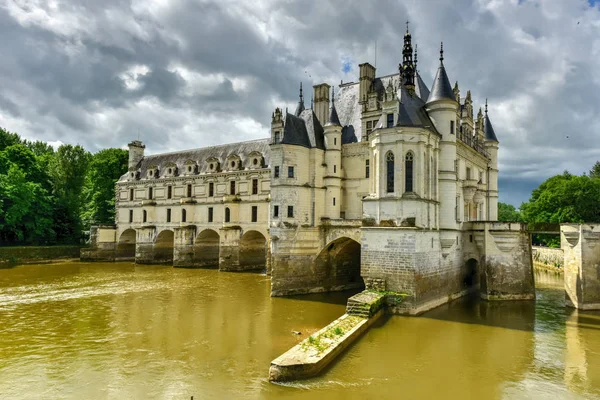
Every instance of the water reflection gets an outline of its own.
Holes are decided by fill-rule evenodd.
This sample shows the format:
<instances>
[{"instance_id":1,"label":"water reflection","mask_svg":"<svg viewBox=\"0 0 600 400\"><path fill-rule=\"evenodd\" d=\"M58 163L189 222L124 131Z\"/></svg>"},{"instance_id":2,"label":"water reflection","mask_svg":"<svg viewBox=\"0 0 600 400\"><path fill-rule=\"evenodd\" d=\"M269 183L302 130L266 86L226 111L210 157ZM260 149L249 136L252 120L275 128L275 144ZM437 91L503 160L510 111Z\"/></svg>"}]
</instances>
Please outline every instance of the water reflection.
<instances>
[{"instance_id":1,"label":"water reflection","mask_svg":"<svg viewBox=\"0 0 600 400\"><path fill-rule=\"evenodd\" d=\"M388 317L377 324L320 378L287 385L272 385L266 381L269 361L343 313L348 293L325 294L287 298L269 298L269 277L256 274L220 273L215 270L186 270L128 264L97 264L67 263L55 265L26 266L0 271L0 388L3 398L22 399L191 398L302 398L392 398L400 396L407 398L592 398L600 396L600 313L565 310L562 283L554 276L538 276L537 302L484 302L472 297L453 302L419 317Z\"/></svg>"}]
</instances>

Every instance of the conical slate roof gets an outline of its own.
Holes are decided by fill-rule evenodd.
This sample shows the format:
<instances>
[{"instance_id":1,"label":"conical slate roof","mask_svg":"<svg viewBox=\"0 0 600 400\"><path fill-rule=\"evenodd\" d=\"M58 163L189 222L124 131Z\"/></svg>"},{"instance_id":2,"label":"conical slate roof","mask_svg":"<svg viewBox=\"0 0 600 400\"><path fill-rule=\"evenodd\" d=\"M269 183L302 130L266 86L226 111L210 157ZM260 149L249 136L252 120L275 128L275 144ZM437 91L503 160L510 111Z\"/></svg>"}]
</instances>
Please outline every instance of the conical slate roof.
<instances>
[{"instance_id":1,"label":"conical slate roof","mask_svg":"<svg viewBox=\"0 0 600 400\"><path fill-rule=\"evenodd\" d=\"M491 141L499 143L495 133L489 118L487 112L485 113L484 122L484 136L486 141Z\"/></svg>"},{"instance_id":2,"label":"conical slate roof","mask_svg":"<svg viewBox=\"0 0 600 400\"><path fill-rule=\"evenodd\" d=\"M341 124L335 106L335 94L333 89L332 87L332 92L331 96L332 100L329 117L327 122L324 126L341 126Z\"/></svg>"},{"instance_id":3,"label":"conical slate roof","mask_svg":"<svg viewBox=\"0 0 600 400\"><path fill-rule=\"evenodd\" d=\"M432 87L430 94L426 102L429 103L440 100L449 100L456 101L455 95L444 67L443 62L443 43L440 52L440 65L436 74Z\"/></svg>"}]
</instances>

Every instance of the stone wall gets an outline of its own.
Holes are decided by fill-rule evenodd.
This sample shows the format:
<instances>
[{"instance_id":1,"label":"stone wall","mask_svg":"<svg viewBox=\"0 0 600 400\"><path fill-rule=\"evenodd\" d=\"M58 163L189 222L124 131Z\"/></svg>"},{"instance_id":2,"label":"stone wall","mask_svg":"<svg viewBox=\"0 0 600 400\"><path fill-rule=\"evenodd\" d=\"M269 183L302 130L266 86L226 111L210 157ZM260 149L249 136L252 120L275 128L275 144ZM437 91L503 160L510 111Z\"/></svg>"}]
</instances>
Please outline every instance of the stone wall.
<instances>
[{"instance_id":1,"label":"stone wall","mask_svg":"<svg viewBox=\"0 0 600 400\"><path fill-rule=\"evenodd\" d=\"M561 228L561 247L564 251L564 275L565 289L567 296L566 301L567 305L581 309L600 309L600 225L584 224L579 225L563 224Z\"/></svg>"},{"instance_id":2,"label":"stone wall","mask_svg":"<svg viewBox=\"0 0 600 400\"><path fill-rule=\"evenodd\" d=\"M542 266L550 267L557 270L562 270L564 262L564 251L560 248L552 248L537 246L532 246L532 255L534 264L539 264Z\"/></svg>"},{"instance_id":3,"label":"stone wall","mask_svg":"<svg viewBox=\"0 0 600 400\"><path fill-rule=\"evenodd\" d=\"M78 258L81 251L86 250L81 248L82 247L77 245L75 246L29 246L7 247L0 247L0 267L31 263L36 263L53 260Z\"/></svg>"}]
</instances>

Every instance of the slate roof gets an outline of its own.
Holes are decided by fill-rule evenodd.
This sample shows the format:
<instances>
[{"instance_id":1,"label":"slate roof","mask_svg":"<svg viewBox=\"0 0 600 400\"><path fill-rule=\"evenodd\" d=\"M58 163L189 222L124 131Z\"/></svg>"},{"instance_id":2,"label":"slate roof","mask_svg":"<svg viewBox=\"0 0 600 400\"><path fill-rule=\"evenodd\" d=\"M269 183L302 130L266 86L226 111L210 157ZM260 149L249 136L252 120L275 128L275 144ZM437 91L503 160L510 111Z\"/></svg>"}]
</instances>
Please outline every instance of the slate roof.
<instances>
[{"instance_id":1,"label":"slate roof","mask_svg":"<svg viewBox=\"0 0 600 400\"><path fill-rule=\"evenodd\" d=\"M396 126L400 126L427 127L435 131L435 127L424 108L425 102L415 94L411 95L403 84L401 85L398 92L399 107L398 114L398 120Z\"/></svg>"},{"instance_id":2,"label":"slate roof","mask_svg":"<svg viewBox=\"0 0 600 400\"><path fill-rule=\"evenodd\" d=\"M336 109L342 129L342 143L346 144L360 141L362 136L361 127L361 106L359 103L359 83L350 83L341 85L336 94L335 99ZM400 82L400 74L394 74L377 78L373 81L372 88L378 92L381 97L390 82L394 87L398 87ZM429 95L429 90L418 73L415 83L415 91L417 95L424 103L427 99Z\"/></svg>"},{"instance_id":3,"label":"slate roof","mask_svg":"<svg viewBox=\"0 0 600 400\"><path fill-rule=\"evenodd\" d=\"M284 131L283 138L281 142L283 144L297 145L309 148L314 148L325 149L324 140L324 133L323 128L314 113L310 108L301 112L299 116L289 113L286 114L284 125Z\"/></svg>"},{"instance_id":4,"label":"slate roof","mask_svg":"<svg viewBox=\"0 0 600 400\"><path fill-rule=\"evenodd\" d=\"M328 120L325 126L341 126L339 118L336 110L335 103L336 102L333 102L330 108L330 112Z\"/></svg>"},{"instance_id":5,"label":"slate roof","mask_svg":"<svg viewBox=\"0 0 600 400\"><path fill-rule=\"evenodd\" d=\"M205 173L208 168L208 159L215 158L219 161L222 168L224 168L227 158L235 155L240 157L242 168L250 165L250 154L254 152L260 153L263 157L265 166L270 165L270 139L260 139L255 140L194 149L182 151L144 156L137 166L140 172L140 176L144 179L147 175L147 170L152 166L158 166L161 178L164 172L166 164L172 163L176 164L180 173L184 171L185 163L190 160L195 161L198 165L198 169L199 173ZM125 181L128 175L124 174L119 181Z\"/></svg>"},{"instance_id":6,"label":"slate roof","mask_svg":"<svg viewBox=\"0 0 600 400\"><path fill-rule=\"evenodd\" d=\"M440 62L436 75L433 82L432 88L427 100L427 103L440 100L451 100L456 101L454 93L446 72L443 62Z\"/></svg>"},{"instance_id":7,"label":"slate roof","mask_svg":"<svg viewBox=\"0 0 600 400\"><path fill-rule=\"evenodd\" d=\"M499 143L495 133L489 118L487 112L485 113L484 122L484 136L486 141L491 141Z\"/></svg>"}]
</instances>

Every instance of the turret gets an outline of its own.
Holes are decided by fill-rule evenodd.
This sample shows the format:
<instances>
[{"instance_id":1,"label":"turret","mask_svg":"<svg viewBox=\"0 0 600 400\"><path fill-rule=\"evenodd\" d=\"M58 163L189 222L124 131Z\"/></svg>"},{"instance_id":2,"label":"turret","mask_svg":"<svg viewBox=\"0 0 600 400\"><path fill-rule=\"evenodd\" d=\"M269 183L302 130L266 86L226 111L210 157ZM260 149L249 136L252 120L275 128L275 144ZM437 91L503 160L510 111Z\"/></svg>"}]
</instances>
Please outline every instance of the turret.
<instances>
[{"instance_id":1,"label":"turret","mask_svg":"<svg viewBox=\"0 0 600 400\"><path fill-rule=\"evenodd\" d=\"M341 202L341 151L342 129L335 106L334 92L332 87L332 100L328 120L324 127L326 146L325 161L327 168L324 179L324 183L326 187L325 214L327 217L336 219L340 218Z\"/></svg>"},{"instance_id":2,"label":"turret","mask_svg":"<svg viewBox=\"0 0 600 400\"><path fill-rule=\"evenodd\" d=\"M491 221L496 221L498 218L498 155L499 143L488 115L488 109L487 100L486 98L485 110L485 114L483 122L484 140L485 148L489 155L490 161L488 168L488 212L487 219Z\"/></svg>"},{"instance_id":3,"label":"turret","mask_svg":"<svg viewBox=\"0 0 600 400\"><path fill-rule=\"evenodd\" d=\"M137 164L143 159L145 146L140 140L135 140L128 144L129 154L128 167L129 171L133 171L137 169Z\"/></svg>"},{"instance_id":4,"label":"turret","mask_svg":"<svg viewBox=\"0 0 600 400\"><path fill-rule=\"evenodd\" d=\"M425 106L429 116L434 124L436 129L442 136L438 166L439 190L433 192L443 194L444 200L440 199L439 225L441 229L457 229L458 225L455 211L456 203L450 200L457 197L457 173L455 169L456 155L456 132L458 127L457 118L458 102L447 75L443 62L443 42L440 51L440 62L431 91Z\"/></svg>"}]
</instances>

